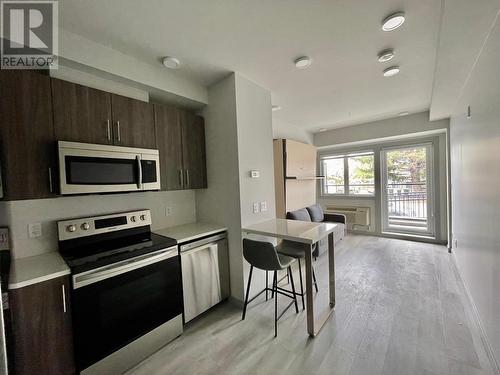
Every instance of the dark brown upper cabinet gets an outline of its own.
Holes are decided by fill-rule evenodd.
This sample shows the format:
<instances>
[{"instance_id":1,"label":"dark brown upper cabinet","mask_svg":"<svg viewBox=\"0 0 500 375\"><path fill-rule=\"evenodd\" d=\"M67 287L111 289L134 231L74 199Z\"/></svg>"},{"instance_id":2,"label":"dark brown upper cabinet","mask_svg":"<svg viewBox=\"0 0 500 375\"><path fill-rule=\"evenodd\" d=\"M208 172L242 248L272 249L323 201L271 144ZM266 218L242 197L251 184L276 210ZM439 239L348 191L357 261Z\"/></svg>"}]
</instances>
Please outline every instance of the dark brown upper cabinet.
<instances>
[{"instance_id":1,"label":"dark brown upper cabinet","mask_svg":"<svg viewBox=\"0 0 500 375\"><path fill-rule=\"evenodd\" d=\"M206 157L205 142L205 136L204 119L189 112L183 112L181 119L182 141L182 148L185 185L186 189L198 189L207 187Z\"/></svg>"},{"instance_id":2,"label":"dark brown upper cabinet","mask_svg":"<svg viewBox=\"0 0 500 375\"><path fill-rule=\"evenodd\" d=\"M52 88L55 136L57 140L71 141L88 143L107 144L130 147L149 148L156 148L155 130L153 112L153 106L149 103L117 95L58 79L52 79Z\"/></svg>"},{"instance_id":3,"label":"dark brown upper cabinet","mask_svg":"<svg viewBox=\"0 0 500 375\"><path fill-rule=\"evenodd\" d=\"M112 94L112 104L113 124L114 144L121 146L145 148L156 148L156 141L153 104L125 97L118 95Z\"/></svg>"},{"instance_id":4,"label":"dark brown upper cabinet","mask_svg":"<svg viewBox=\"0 0 500 375\"><path fill-rule=\"evenodd\" d=\"M0 157L4 196L5 200L32 199L55 197L57 192L57 149L56 144L58 140L154 149L160 149L162 190L197 189L207 187L204 122L203 118L183 110L167 106L160 106L49 77L37 72L11 71L0 71Z\"/></svg>"},{"instance_id":5,"label":"dark brown upper cabinet","mask_svg":"<svg viewBox=\"0 0 500 375\"><path fill-rule=\"evenodd\" d=\"M42 74L28 71L0 70L0 157L2 168L4 199L11 200L45 198L55 196L56 157L56 149L53 123L50 78Z\"/></svg>"},{"instance_id":6,"label":"dark brown upper cabinet","mask_svg":"<svg viewBox=\"0 0 500 375\"><path fill-rule=\"evenodd\" d=\"M207 187L206 159L205 150L205 142L204 119L189 112L167 106L155 105L155 112L156 134L157 143L160 154L160 161L162 185L162 190L197 189Z\"/></svg>"},{"instance_id":7,"label":"dark brown upper cabinet","mask_svg":"<svg viewBox=\"0 0 500 375\"><path fill-rule=\"evenodd\" d=\"M157 145L160 153L161 183L162 190L179 190L184 188L183 183L184 176L182 158L182 136L180 119L181 113L179 109L167 106L154 105L155 117L155 122Z\"/></svg>"},{"instance_id":8,"label":"dark brown upper cabinet","mask_svg":"<svg viewBox=\"0 0 500 375\"><path fill-rule=\"evenodd\" d=\"M67 375L75 373L73 350L72 330L69 293L70 289L69 276L65 276L17 289L9 291L12 325L14 368L16 374L35 375Z\"/></svg>"},{"instance_id":9,"label":"dark brown upper cabinet","mask_svg":"<svg viewBox=\"0 0 500 375\"><path fill-rule=\"evenodd\" d=\"M55 135L57 140L103 144L113 144L111 101L111 94L106 92L69 82L57 79L52 79L52 88L54 120Z\"/></svg>"}]
</instances>

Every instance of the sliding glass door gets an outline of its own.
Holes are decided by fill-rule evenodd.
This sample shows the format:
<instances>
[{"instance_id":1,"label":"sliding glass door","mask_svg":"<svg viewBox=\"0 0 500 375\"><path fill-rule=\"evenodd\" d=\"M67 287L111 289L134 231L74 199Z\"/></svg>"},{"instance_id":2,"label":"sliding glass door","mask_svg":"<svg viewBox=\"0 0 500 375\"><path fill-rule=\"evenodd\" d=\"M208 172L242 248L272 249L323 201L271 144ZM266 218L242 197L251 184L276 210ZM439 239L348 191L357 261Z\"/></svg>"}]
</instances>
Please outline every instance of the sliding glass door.
<instances>
[{"instance_id":1,"label":"sliding glass door","mask_svg":"<svg viewBox=\"0 0 500 375\"><path fill-rule=\"evenodd\" d=\"M413 235L419 235L433 237L435 233L434 226L434 213L432 170L432 162L433 152L431 144L408 146L400 148L389 148L381 151L382 190L382 231Z\"/></svg>"}]
</instances>

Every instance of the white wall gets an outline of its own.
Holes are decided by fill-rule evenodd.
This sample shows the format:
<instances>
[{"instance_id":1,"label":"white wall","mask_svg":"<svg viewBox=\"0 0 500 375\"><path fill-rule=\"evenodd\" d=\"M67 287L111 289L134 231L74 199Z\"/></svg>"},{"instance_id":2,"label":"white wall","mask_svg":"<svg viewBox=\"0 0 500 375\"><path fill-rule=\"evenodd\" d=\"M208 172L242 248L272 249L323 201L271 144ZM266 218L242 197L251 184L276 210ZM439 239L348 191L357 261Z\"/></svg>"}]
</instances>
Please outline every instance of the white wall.
<instances>
[{"instance_id":1,"label":"white wall","mask_svg":"<svg viewBox=\"0 0 500 375\"><path fill-rule=\"evenodd\" d=\"M196 191L197 220L220 223L228 228L230 254L231 288L232 297L239 301L243 301L248 265L243 261L241 227L252 223L274 217L275 213L271 110L271 93L237 74L232 74L209 89L209 104L203 111L206 128L208 189ZM267 201L268 211L255 214L252 211L253 202ZM253 291L263 287L263 274L256 273L252 286ZM248 172L253 169L260 170L260 179L251 179Z\"/></svg>"},{"instance_id":2,"label":"white wall","mask_svg":"<svg viewBox=\"0 0 500 375\"><path fill-rule=\"evenodd\" d=\"M483 0L479 1L463 0L454 0L452 1L442 1L442 16L436 65L434 76L430 109L430 118L433 120L450 117L462 93L463 86L474 66L477 57L483 46L483 42L491 30L491 26L498 14L500 6L500 0Z\"/></svg>"},{"instance_id":3,"label":"white wall","mask_svg":"<svg viewBox=\"0 0 500 375\"><path fill-rule=\"evenodd\" d=\"M273 146L273 137L271 107L271 92L237 74L236 79L236 95L239 172L240 188L241 223L243 227L275 217L274 163ZM265 287L265 273L261 271L255 271L252 282L251 296ZM253 214L253 202L267 202L267 211ZM249 267L248 262L243 262L243 277L245 281L248 277ZM249 174L254 169L260 171L260 178L251 178Z\"/></svg>"},{"instance_id":4,"label":"white wall","mask_svg":"<svg viewBox=\"0 0 500 375\"><path fill-rule=\"evenodd\" d=\"M318 147L346 144L363 141L371 141L388 137L406 136L415 133L430 132L442 129L447 129L449 125L449 119L432 122L429 121L429 112L423 112L416 114L368 123L342 128L332 130L314 134L314 145Z\"/></svg>"},{"instance_id":5,"label":"white wall","mask_svg":"<svg viewBox=\"0 0 500 375\"><path fill-rule=\"evenodd\" d=\"M273 136L274 139L289 139L304 143L313 144L313 134L292 124L277 119L273 116L272 124Z\"/></svg>"},{"instance_id":6,"label":"white wall","mask_svg":"<svg viewBox=\"0 0 500 375\"><path fill-rule=\"evenodd\" d=\"M452 117L450 128L452 179L453 238L457 243L453 250L462 277L473 300L487 337L498 363L500 359L500 227L500 78L499 70L500 62L500 21L497 21L479 59L470 77ZM472 117L467 120L466 113L470 104Z\"/></svg>"},{"instance_id":7,"label":"white wall","mask_svg":"<svg viewBox=\"0 0 500 375\"><path fill-rule=\"evenodd\" d=\"M59 79L94 88L100 90L120 95L147 102L149 101L149 94L147 91L138 89L125 84L101 77L97 75L70 67L59 65L58 69L50 70L50 76Z\"/></svg>"},{"instance_id":8,"label":"white wall","mask_svg":"<svg viewBox=\"0 0 500 375\"><path fill-rule=\"evenodd\" d=\"M152 88L177 95L203 104L207 103L207 92L206 88L191 81L174 72L163 67L159 61L151 64L136 59L109 47L95 42L68 31L59 27L59 55L66 60L104 72L127 80L131 83L137 83Z\"/></svg>"},{"instance_id":9,"label":"white wall","mask_svg":"<svg viewBox=\"0 0 500 375\"><path fill-rule=\"evenodd\" d=\"M239 174L236 108L236 96L235 77L234 73L210 88L208 94L210 104L201 112L205 119L205 130L208 188L196 191L197 221L213 222L226 226L228 230L228 241L230 253L230 273L231 291L234 298L241 300L243 285L243 264L241 258L241 224Z\"/></svg>"},{"instance_id":10,"label":"white wall","mask_svg":"<svg viewBox=\"0 0 500 375\"><path fill-rule=\"evenodd\" d=\"M58 250L57 239L57 221L76 217L91 216L142 209L151 209L152 214L153 230L178 225L189 223L196 221L194 191L176 191L174 192L152 192L121 194L78 196L74 197L62 197L47 199L0 202L0 226L8 226L10 231L11 243L14 258L19 258L37 255ZM42 236L34 239L28 237L28 223L42 223ZM166 207L172 208L171 216L166 216Z\"/></svg>"}]
</instances>

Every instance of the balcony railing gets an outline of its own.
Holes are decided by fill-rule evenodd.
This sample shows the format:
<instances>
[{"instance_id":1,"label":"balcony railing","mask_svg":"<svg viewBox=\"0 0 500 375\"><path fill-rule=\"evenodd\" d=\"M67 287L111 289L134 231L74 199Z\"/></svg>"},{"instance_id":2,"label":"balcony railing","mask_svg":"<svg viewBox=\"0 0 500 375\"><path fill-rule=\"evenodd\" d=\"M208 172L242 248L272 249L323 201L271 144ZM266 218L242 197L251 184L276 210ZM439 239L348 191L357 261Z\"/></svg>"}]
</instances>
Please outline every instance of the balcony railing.
<instances>
[{"instance_id":1,"label":"balcony railing","mask_svg":"<svg viewBox=\"0 0 500 375\"><path fill-rule=\"evenodd\" d=\"M426 183L402 183L398 184L387 184L387 194L389 221L395 224L404 225L409 225L409 224L417 226L425 226L427 221L427 188Z\"/></svg>"}]
</instances>

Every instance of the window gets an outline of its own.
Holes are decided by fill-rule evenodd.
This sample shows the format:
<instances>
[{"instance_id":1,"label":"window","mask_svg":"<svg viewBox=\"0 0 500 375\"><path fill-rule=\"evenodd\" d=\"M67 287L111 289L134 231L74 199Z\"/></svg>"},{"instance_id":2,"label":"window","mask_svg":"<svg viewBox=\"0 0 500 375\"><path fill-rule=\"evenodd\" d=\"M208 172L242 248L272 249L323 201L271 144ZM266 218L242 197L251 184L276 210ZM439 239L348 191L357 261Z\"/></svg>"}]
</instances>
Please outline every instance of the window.
<instances>
[{"instance_id":1,"label":"window","mask_svg":"<svg viewBox=\"0 0 500 375\"><path fill-rule=\"evenodd\" d=\"M344 194L345 192L344 160L344 157L338 158L331 158L323 160L323 172L325 177L324 188L324 194Z\"/></svg>"},{"instance_id":2,"label":"window","mask_svg":"<svg viewBox=\"0 0 500 375\"><path fill-rule=\"evenodd\" d=\"M374 178L374 156L373 152L360 153L347 155L329 156L322 157L321 162L321 168L325 177L323 184L323 194L348 195L374 195L375 191Z\"/></svg>"},{"instance_id":3,"label":"window","mask_svg":"<svg viewBox=\"0 0 500 375\"><path fill-rule=\"evenodd\" d=\"M348 180L349 195L374 195L374 156L372 152L371 154L352 156L347 157L347 161L349 174Z\"/></svg>"}]
</instances>

